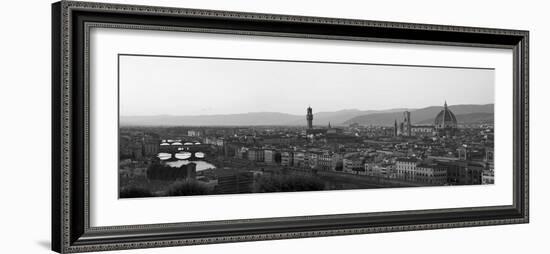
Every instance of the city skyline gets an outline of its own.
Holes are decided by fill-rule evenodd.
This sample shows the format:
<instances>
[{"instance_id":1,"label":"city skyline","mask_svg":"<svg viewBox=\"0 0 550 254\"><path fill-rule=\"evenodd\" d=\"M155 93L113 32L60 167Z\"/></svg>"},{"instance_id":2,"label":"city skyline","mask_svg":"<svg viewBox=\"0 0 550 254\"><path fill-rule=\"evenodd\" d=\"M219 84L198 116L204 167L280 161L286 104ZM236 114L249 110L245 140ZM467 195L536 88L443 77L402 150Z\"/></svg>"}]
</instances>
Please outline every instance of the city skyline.
<instances>
[{"instance_id":1,"label":"city skyline","mask_svg":"<svg viewBox=\"0 0 550 254\"><path fill-rule=\"evenodd\" d=\"M119 61L119 198L155 197L309 191L330 191L362 189L494 184L494 69L456 68L267 60L144 56L119 55Z\"/></svg>"},{"instance_id":2,"label":"city skyline","mask_svg":"<svg viewBox=\"0 0 550 254\"><path fill-rule=\"evenodd\" d=\"M128 126L120 128L119 143L119 198L155 197L254 193L340 190L433 186L494 184L494 124L491 118L481 119L465 124L445 102L440 109L431 113L434 119L431 123L413 124L411 111L396 112L402 119L395 119L392 127L368 126L352 123L346 126L315 126L312 108L308 106L306 116L300 120L308 123L305 127L280 126L276 127L254 126L241 127L221 126L182 126L173 127L159 126Z\"/></svg>"},{"instance_id":3,"label":"city skyline","mask_svg":"<svg viewBox=\"0 0 550 254\"><path fill-rule=\"evenodd\" d=\"M272 61L138 56L120 55L120 62L120 116L129 116L174 115L183 116L237 114L260 112L273 112L296 115L302 115L304 106L315 105L315 112L331 112L345 110L366 110L417 109L432 106L442 105L445 99L450 105L474 104L483 105L494 103L494 69L488 69L403 66ZM209 103L199 103L200 98Z\"/></svg>"},{"instance_id":4,"label":"city skyline","mask_svg":"<svg viewBox=\"0 0 550 254\"><path fill-rule=\"evenodd\" d=\"M354 124L376 126L389 126L394 124L395 120L401 118L401 113L404 111L412 113L411 123L416 123L425 124L429 122L433 122L435 114L445 107L455 110L458 116L464 124L478 123L483 122L493 122L494 104L478 105L454 105L448 106L446 102L444 105L436 106L420 109L397 109L385 111L347 111L325 112L317 112L311 107L307 107L307 118L315 116L315 123L308 123L308 125L322 126L330 124L337 126ZM281 126L298 126L306 124L303 121L305 115L295 115L276 113L269 113L252 113L225 115L176 116L165 115L157 116L120 116L120 124L124 126L260 126L264 125Z\"/></svg>"}]
</instances>

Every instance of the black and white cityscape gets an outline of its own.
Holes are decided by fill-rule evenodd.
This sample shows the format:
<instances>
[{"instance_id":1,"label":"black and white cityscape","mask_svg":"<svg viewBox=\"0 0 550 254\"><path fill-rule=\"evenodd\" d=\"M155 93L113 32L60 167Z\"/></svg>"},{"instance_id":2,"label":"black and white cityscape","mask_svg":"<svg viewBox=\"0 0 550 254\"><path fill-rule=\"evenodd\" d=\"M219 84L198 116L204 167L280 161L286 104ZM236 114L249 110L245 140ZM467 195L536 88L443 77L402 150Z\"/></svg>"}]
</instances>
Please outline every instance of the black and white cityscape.
<instances>
[{"instance_id":1,"label":"black and white cityscape","mask_svg":"<svg viewBox=\"0 0 550 254\"><path fill-rule=\"evenodd\" d=\"M359 74L352 78L337 75L351 70L335 71L342 65L319 63L268 62L239 60L119 56L120 69L119 180L119 198L313 191L494 184L494 103L493 70L397 66L345 65ZM313 73L307 68L315 68L319 76L309 80L303 75ZM288 85L265 85L267 77ZM373 80L372 73L388 74L388 85L380 74ZM233 112L233 108L248 108L247 112ZM301 90L301 84L315 83L313 91L308 84ZM244 89L256 89L251 93L241 92ZM474 84L455 87L461 83ZM242 71L233 70L236 64ZM197 87L206 89L198 93ZM346 107L350 105L358 105L352 109Z\"/></svg>"}]
</instances>

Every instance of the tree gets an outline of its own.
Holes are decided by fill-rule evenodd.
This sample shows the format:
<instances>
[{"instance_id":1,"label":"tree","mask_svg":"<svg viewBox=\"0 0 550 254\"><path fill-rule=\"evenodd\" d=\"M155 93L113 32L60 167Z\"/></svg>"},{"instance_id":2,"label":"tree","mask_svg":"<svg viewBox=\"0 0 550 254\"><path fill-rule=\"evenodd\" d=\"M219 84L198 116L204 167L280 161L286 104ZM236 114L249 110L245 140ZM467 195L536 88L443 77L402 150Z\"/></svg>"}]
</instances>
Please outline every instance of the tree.
<instances>
[{"instance_id":1,"label":"tree","mask_svg":"<svg viewBox=\"0 0 550 254\"><path fill-rule=\"evenodd\" d=\"M275 152L274 161L278 164L280 164L282 159L281 153L277 152L276 154Z\"/></svg>"},{"instance_id":2,"label":"tree","mask_svg":"<svg viewBox=\"0 0 550 254\"><path fill-rule=\"evenodd\" d=\"M262 176L257 179L256 186L256 192L284 192L305 191L309 191L324 190L325 186L324 182L318 177L301 175L273 175L271 176Z\"/></svg>"},{"instance_id":3,"label":"tree","mask_svg":"<svg viewBox=\"0 0 550 254\"><path fill-rule=\"evenodd\" d=\"M336 164L335 169L335 171L341 171L339 172L343 171L343 163L342 161L338 161Z\"/></svg>"},{"instance_id":4,"label":"tree","mask_svg":"<svg viewBox=\"0 0 550 254\"><path fill-rule=\"evenodd\" d=\"M183 165L178 168L165 165L158 163L153 163L148 167L147 171L147 175L148 179L153 180L173 180L190 178L194 178L195 175L196 165L195 163L191 163Z\"/></svg>"},{"instance_id":5,"label":"tree","mask_svg":"<svg viewBox=\"0 0 550 254\"><path fill-rule=\"evenodd\" d=\"M195 180L185 179L187 180L179 181L174 183L168 188L167 195L170 196L181 196L200 195L211 194L208 187L204 184Z\"/></svg>"},{"instance_id":6,"label":"tree","mask_svg":"<svg viewBox=\"0 0 550 254\"><path fill-rule=\"evenodd\" d=\"M154 197L155 195L148 190L147 190L143 188L132 186L122 188L119 194L119 197L122 198L131 198L150 197Z\"/></svg>"}]
</instances>

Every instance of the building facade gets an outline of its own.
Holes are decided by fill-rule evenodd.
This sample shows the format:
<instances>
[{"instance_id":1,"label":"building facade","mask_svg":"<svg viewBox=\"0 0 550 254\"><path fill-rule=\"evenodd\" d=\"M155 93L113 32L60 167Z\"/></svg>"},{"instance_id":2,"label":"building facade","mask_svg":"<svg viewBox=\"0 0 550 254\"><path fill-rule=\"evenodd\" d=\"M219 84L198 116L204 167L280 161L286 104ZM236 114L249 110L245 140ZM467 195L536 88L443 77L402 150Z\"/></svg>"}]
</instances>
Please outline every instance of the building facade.
<instances>
[{"instance_id":1,"label":"building facade","mask_svg":"<svg viewBox=\"0 0 550 254\"><path fill-rule=\"evenodd\" d=\"M396 160L396 174L397 178L403 180L422 184L433 185L443 185L447 183L447 169L440 167L434 163L424 163L420 160L413 158L400 158Z\"/></svg>"},{"instance_id":2,"label":"building facade","mask_svg":"<svg viewBox=\"0 0 550 254\"><path fill-rule=\"evenodd\" d=\"M254 149L249 149L247 152L247 157L249 161L260 162L264 162L265 156L265 154L263 150L262 149L252 148Z\"/></svg>"},{"instance_id":3,"label":"building facade","mask_svg":"<svg viewBox=\"0 0 550 254\"><path fill-rule=\"evenodd\" d=\"M434 125L413 125L412 122L411 112L407 111L403 112L403 121L399 124L395 120L394 127L394 134L404 136L414 136L418 137L435 136L435 135L442 136L452 136L455 134L458 125L457 120L454 114L448 107L446 101L442 110L435 116L434 121Z\"/></svg>"},{"instance_id":4,"label":"building facade","mask_svg":"<svg viewBox=\"0 0 550 254\"><path fill-rule=\"evenodd\" d=\"M276 163L275 158L276 153L275 151L270 149L266 149L265 151L264 149L264 160L266 164L274 164Z\"/></svg>"},{"instance_id":5,"label":"building facade","mask_svg":"<svg viewBox=\"0 0 550 254\"><path fill-rule=\"evenodd\" d=\"M291 151L285 151L281 152L281 165L284 166L290 167L294 165L294 153Z\"/></svg>"},{"instance_id":6,"label":"building facade","mask_svg":"<svg viewBox=\"0 0 550 254\"><path fill-rule=\"evenodd\" d=\"M361 172L364 172L364 158L360 156L356 155L352 156L344 157L343 162L343 171L347 173L361 174Z\"/></svg>"}]
</instances>

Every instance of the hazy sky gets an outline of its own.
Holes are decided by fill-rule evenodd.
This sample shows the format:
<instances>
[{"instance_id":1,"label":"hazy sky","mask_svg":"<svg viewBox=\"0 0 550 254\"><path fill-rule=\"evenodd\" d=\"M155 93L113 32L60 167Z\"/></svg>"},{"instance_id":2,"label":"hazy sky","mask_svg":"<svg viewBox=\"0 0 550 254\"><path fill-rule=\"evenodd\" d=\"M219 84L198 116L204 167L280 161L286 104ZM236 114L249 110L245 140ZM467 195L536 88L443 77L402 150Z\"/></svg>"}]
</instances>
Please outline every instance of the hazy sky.
<instances>
[{"instance_id":1,"label":"hazy sky","mask_svg":"<svg viewBox=\"0 0 550 254\"><path fill-rule=\"evenodd\" d=\"M464 104L483 104L494 103L494 70L480 69L344 64L238 60L204 59L165 57L131 56L121 55L120 60L120 114L124 116L151 115L167 114L172 115L228 114L254 112L277 112L303 115L309 104L317 112L350 109L371 110L397 108L419 108L429 106L443 105L446 99L449 105Z\"/></svg>"}]
</instances>

